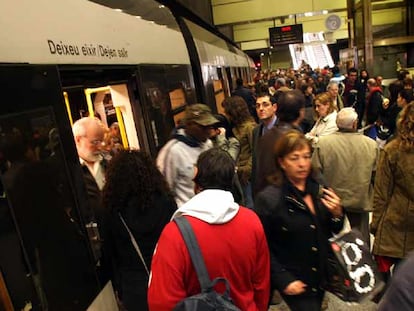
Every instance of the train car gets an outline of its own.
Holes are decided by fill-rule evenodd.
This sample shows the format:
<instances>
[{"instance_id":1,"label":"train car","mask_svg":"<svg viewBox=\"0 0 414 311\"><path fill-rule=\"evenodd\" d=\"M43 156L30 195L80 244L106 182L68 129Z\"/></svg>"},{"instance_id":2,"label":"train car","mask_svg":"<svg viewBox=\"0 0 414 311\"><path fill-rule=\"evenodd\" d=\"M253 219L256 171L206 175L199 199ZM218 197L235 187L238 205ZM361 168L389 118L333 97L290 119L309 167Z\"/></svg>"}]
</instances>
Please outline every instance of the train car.
<instances>
[{"instance_id":1,"label":"train car","mask_svg":"<svg viewBox=\"0 0 414 311\"><path fill-rule=\"evenodd\" d=\"M186 106L198 102L206 103L215 111L220 111L221 101L230 94L234 81L239 76L250 82L254 64L245 54L223 38L197 23L196 19L184 17L155 1L132 1L40 0L1 0L0 5L0 86L2 93L0 108L0 159L2 195L0 199L0 310L111 310L111 303L116 310L114 299L105 303L106 307L91 307L92 302L99 305L104 297L113 298L110 283L100 271L100 258L92 239L95 229L84 225L82 212L88 199L71 128L74 121L84 116L99 116L108 127L116 121L119 125L123 147L141 148L155 156L181 117Z\"/></svg>"}]
</instances>

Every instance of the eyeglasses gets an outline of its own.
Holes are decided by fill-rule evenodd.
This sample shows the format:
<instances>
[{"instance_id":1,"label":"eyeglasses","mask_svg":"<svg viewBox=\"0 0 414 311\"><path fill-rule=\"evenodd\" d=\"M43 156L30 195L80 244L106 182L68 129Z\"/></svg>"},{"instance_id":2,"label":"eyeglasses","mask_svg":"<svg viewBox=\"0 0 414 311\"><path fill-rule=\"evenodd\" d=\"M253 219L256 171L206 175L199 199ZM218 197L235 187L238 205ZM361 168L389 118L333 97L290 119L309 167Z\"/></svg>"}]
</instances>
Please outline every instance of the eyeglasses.
<instances>
[{"instance_id":1,"label":"eyeglasses","mask_svg":"<svg viewBox=\"0 0 414 311\"><path fill-rule=\"evenodd\" d=\"M103 145L103 140L97 139L95 140L88 140L90 144L95 145L93 146L98 146ZM88 139L86 136L82 136L83 138Z\"/></svg>"},{"instance_id":2,"label":"eyeglasses","mask_svg":"<svg viewBox=\"0 0 414 311\"><path fill-rule=\"evenodd\" d=\"M95 146L102 145L103 143L103 141L101 140L94 140L90 141L91 144Z\"/></svg>"},{"instance_id":3,"label":"eyeglasses","mask_svg":"<svg viewBox=\"0 0 414 311\"><path fill-rule=\"evenodd\" d=\"M255 109L258 109L262 107L264 108L268 108L273 105L271 104L273 103L267 102L263 102L261 103L256 103L255 107L257 108Z\"/></svg>"}]
</instances>

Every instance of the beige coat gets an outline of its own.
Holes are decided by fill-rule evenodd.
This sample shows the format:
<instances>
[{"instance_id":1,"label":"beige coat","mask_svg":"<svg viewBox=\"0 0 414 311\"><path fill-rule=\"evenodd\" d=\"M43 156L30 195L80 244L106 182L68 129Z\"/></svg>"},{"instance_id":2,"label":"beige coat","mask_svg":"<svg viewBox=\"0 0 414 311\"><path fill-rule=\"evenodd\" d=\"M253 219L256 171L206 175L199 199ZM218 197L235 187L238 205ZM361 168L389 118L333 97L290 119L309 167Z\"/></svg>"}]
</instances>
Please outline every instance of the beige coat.
<instances>
[{"instance_id":1,"label":"beige coat","mask_svg":"<svg viewBox=\"0 0 414 311\"><path fill-rule=\"evenodd\" d=\"M354 132L337 132L330 135L321 137L313 152L312 161L313 167L319 169L323 175L326 181L328 186L332 187L341 199L342 204L346 211L353 212L365 212L372 211L372 204L373 194L371 182L372 180L372 175L376 168L378 154L378 150L376 142L367 136Z\"/></svg>"},{"instance_id":2,"label":"beige coat","mask_svg":"<svg viewBox=\"0 0 414 311\"><path fill-rule=\"evenodd\" d=\"M399 141L397 139L387 144L381 153L379 162L377 172L374 190L374 207L373 218L371 226L371 231L375 236L373 251L375 255L387 256L397 258L404 258L410 251L414 250L414 150L406 152L399 149L398 146Z\"/></svg>"}]
</instances>

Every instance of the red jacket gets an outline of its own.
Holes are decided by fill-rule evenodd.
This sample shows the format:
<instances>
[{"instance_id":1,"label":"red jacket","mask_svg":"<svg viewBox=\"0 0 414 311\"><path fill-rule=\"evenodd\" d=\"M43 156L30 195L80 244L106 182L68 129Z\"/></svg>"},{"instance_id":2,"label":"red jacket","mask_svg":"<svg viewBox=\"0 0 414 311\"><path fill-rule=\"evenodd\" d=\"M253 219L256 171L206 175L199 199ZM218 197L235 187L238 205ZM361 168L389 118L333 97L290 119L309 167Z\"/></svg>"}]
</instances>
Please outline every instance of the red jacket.
<instances>
[{"instance_id":1,"label":"red jacket","mask_svg":"<svg viewBox=\"0 0 414 311\"><path fill-rule=\"evenodd\" d=\"M218 277L224 277L229 281L231 289L230 295L237 307L244 311L267 311L270 289L270 263L268 246L260 220L254 212L242 206L235 217L225 224L211 224L190 216L186 216L189 220L195 233L211 279ZM152 270L149 284L148 301L150 311L171 311L179 301L189 296L200 293L200 286L187 249L177 226L173 221L164 228L153 257L151 266ZM217 290L222 293L219 283Z\"/></svg>"}]
</instances>

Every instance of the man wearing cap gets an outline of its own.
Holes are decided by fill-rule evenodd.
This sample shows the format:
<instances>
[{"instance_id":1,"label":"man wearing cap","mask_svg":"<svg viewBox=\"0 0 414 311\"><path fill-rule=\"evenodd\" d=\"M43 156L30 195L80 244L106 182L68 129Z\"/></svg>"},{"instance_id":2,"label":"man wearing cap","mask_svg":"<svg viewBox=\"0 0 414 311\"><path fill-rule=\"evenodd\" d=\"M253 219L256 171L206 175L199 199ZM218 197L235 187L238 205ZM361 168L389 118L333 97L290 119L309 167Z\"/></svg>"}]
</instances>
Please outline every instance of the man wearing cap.
<instances>
[{"instance_id":1,"label":"man wearing cap","mask_svg":"<svg viewBox=\"0 0 414 311\"><path fill-rule=\"evenodd\" d=\"M194 196L194 186L193 179L195 175L194 167L200 154L204 151L212 147L212 142L208 139L213 125L219 122L212 114L210 108L203 104L196 104L187 106L183 123L185 128L180 128L173 137L160 151L157 157L157 165L161 172L165 177L174 195L178 207L185 203Z\"/></svg>"},{"instance_id":2,"label":"man wearing cap","mask_svg":"<svg viewBox=\"0 0 414 311\"><path fill-rule=\"evenodd\" d=\"M369 221L368 212L372 210L372 179L376 166L378 154L378 150L376 142L368 137L357 132L358 116L353 107L347 107L339 111L337 117L336 121L339 131L329 135L321 137L315 147L312 159L313 168L320 170L326 182L327 186L332 187L341 199L344 208L352 228L358 229L362 234L369 246Z\"/></svg>"}]
</instances>

